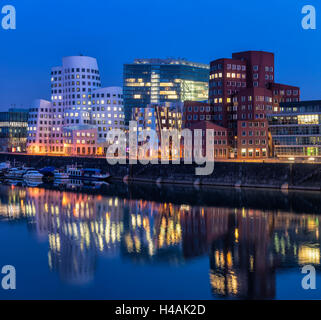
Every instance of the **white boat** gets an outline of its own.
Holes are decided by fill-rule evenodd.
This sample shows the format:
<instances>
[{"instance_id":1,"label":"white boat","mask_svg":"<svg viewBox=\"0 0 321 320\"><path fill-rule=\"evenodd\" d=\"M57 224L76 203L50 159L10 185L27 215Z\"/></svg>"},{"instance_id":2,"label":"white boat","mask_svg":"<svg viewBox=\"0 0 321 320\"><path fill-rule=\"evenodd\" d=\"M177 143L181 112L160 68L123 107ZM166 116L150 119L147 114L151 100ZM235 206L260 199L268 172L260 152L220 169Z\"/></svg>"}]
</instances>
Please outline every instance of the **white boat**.
<instances>
[{"instance_id":1,"label":"white boat","mask_svg":"<svg viewBox=\"0 0 321 320\"><path fill-rule=\"evenodd\" d=\"M94 174L92 170L89 174L90 177L94 180L100 181L104 181L106 180L111 176L108 174L103 174L99 171L96 171Z\"/></svg>"},{"instance_id":2,"label":"white boat","mask_svg":"<svg viewBox=\"0 0 321 320\"><path fill-rule=\"evenodd\" d=\"M83 173L83 170L79 168L72 166L68 166L67 169L67 173L69 177L77 179L77 178L81 178Z\"/></svg>"},{"instance_id":3,"label":"white boat","mask_svg":"<svg viewBox=\"0 0 321 320\"><path fill-rule=\"evenodd\" d=\"M25 180L42 181L43 175L37 171L35 170L31 170L27 171L27 173L23 175L23 177Z\"/></svg>"},{"instance_id":4,"label":"white boat","mask_svg":"<svg viewBox=\"0 0 321 320\"><path fill-rule=\"evenodd\" d=\"M6 170L10 169L11 165L10 166L10 162L2 162L4 163L0 163L0 171Z\"/></svg>"},{"instance_id":5,"label":"white boat","mask_svg":"<svg viewBox=\"0 0 321 320\"><path fill-rule=\"evenodd\" d=\"M67 174L68 174L70 178L75 179L87 180L96 181L103 181L107 180L110 176L109 174L102 174L100 169L90 168L79 168L71 166L72 167L67 167Z\"/></svg>"},{"instance_id":6,"label":"white boat","mask_svg":"<svg viewBox=\"0 0 321 320\"><path fill-rule=\"evenodd\" d=\"M54 173L54 178L57 180L67 180L69 179L69 175L67 173L59 171L60 170L55 170Z\"/></svg>"},{"instance_id":7,"label":"white boat","mask_svg":"<svg viewBox=\"0 0 321 320\"><path fill-rule=\"evenodd\" d=\"M12 168L6 173L5 173L4 177L8 179L14 179L12 180L18 179L22 179L27 170L24 168Z\"/></svg>"}]
</instances>

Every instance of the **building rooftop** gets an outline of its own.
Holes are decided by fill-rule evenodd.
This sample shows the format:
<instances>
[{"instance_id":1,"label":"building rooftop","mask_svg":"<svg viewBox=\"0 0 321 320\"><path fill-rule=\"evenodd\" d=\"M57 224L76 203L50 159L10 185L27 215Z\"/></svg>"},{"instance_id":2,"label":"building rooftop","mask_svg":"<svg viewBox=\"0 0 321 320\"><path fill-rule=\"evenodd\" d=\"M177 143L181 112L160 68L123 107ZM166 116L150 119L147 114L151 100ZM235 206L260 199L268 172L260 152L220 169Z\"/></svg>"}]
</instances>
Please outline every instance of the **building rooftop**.
<instances>
[{"instance_id":1,"label":"building rooftop","mask_svg":"<svg viewBox=\"0 0 321 320\"><path fill-rule=\"evenodd\" d=\"M23 112L28 113L29 111L29 109L19 108L10 108L8 111L8 112L12 112L23 113Z\"/></svg>"},{"instance_id":2,"label":"building rooftop","mask_svg":"<svg viewBox=\"0 0 321 320\"><path fill-rule=\"evenodd\" d=\"M29 109L19 108L9 108L7 111L0 111L0 113L4 114L5 113L29 113ZM2 108L2 109L6 109L4 108ZM1 108L0 109L1 110Z\"/></svg>"},{"instance_id":3,"label":"building rooftop","mask_svg":"<svg viewBox=\"0 0 321 320\"><path fill-rule=\"evenodd\" d=\"M134 60L134 64L147 64L166 65L183 65L196 67L201 68L209 69L211 67L207 64L200 63L188 61L185 59L180 58L176 59L170 58L165 59L155 58L150 58L148 59L136 59Z\"/></svg>"},{"instance_id":4,"label":"building rooftop","mask_svg":"<svg viewBox=\"0 0 321 320\"><path fill-rule=\"evenodd\" d=\"M268 117L272 117L290 115L296 114L315 113L321 113L321 100L312 100L308 101L290 102L286 102L280 103L280 112L276 114L269 114Z\"/></svg>"},{"instance_id":5,"label":"building rooftop","mask_svg":"<svg viewBox=\"0 0 321 320\"><path fill-rule=\"evenodd\" d=\"M290 102L282 102L280 103L280 107L291 107L304 106L321 105L321 100L305 100L307 101Z\"/></svg>"}]
</instances>

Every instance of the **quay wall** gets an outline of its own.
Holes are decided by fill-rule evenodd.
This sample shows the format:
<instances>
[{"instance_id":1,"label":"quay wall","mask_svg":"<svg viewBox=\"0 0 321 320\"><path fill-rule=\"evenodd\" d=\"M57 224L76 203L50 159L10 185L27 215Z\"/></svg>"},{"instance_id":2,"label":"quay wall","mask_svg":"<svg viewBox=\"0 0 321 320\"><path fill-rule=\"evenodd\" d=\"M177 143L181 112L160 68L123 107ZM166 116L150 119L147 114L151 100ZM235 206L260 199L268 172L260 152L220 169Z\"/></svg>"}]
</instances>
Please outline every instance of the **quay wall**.
<instances>
[{"instance_id":1,"label":"quay wall","mask_svg":"<svg viewBox=\"0 0 321 320\"><path fill-rule=\"evenodd\" d=\"M205 176L195 176L195 169L199 165L175 165L171 164L167 165L143 165L139 164L135 165L109 165L105 159L101 158L82 158L47 156L40 156L9 154L0 154L0 162L9 161L12 163L15 161L39 169L47 166L64 167L68 165L77 164L85 167L102 169L102 171L110 173L114 180L124 180L130 183L135 181L140 182L164 184L176 184L239 187L272 188L287 190L292 189L312 190L321 191L321 164L297 163L259 163L249 162L245 163L239 162L215 162L214 171L211 175Z\"/></svg>"}]
</instances>

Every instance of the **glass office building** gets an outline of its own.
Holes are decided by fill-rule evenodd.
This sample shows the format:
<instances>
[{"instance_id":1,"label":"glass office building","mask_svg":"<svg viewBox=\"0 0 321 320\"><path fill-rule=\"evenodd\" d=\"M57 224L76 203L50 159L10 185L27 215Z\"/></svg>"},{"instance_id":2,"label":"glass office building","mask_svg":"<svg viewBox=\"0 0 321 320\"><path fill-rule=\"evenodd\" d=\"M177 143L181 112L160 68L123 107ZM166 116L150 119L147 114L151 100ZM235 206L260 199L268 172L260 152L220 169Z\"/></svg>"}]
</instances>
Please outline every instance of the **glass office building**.
<instances>
[{"instance_id":1,"label":"glass office building","mask_svg":"<svg viewBox=\"0 0 321 320\"><path fill-rule=\"evenodd\" d=\"M280 113L271 115L268 116L270 130L273 142L274 154L276 157L297 158L312 158L321 157L321 100L319 101L305 101L280 104Z\"/></svg>"},{"instance_id":2,"label":"glass office building","mask_svg":"<svg viewBox=\"0 0 321 320\"><path fill-rule=\"evenodd\" d=\"M9 112L0 112L0 152L26 152L27 135L28 119L28 110L24 109L9 109Z\"/></svg>"},{"instance_id":3,"label":"glass office building","mask_svg":"<svg viewBox=\"0 0 321 320\"><path fill-rule=\"evenodd\" d=\"M131 120L131 113L133 108L144 108L151 104L158 104L168 102L201 101L206 101L208 97L209 65L199 63L195 63L184 60L164 59L136 59L133 64L124 64L124 100L126 121Z\"/></svg>"}]
</instances>

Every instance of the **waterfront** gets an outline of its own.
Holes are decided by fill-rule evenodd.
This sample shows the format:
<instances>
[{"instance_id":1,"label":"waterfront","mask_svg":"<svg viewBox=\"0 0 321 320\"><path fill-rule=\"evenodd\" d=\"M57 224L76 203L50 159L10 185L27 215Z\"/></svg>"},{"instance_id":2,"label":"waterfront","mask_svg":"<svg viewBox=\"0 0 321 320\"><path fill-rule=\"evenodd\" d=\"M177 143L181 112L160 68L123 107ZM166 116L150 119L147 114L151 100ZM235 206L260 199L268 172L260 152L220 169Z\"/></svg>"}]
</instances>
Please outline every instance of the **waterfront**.
<instances>
[{"instance_id":1,"label":"waterfront","mask_svg":"<svg viewBox=\"0 0 321 320\"><path fill-rule=\"evenodd\" d=\"M13 264L17 271L17 291L8 292L0 289L0 299L220 299L231 298L264 299L313 299L321 297L320 260L320 218L317 214L321 209L320 193L217 188L205 189L181 187L158 187L154 185L143 185L105 184L98 187L87 188L73 192L47 185L34 188L0 185L0 265ZM300 268L306 264L313 264L317 270L317 290L307 292L301 288L302 275Z\"/></svg>"}]
</instances>

